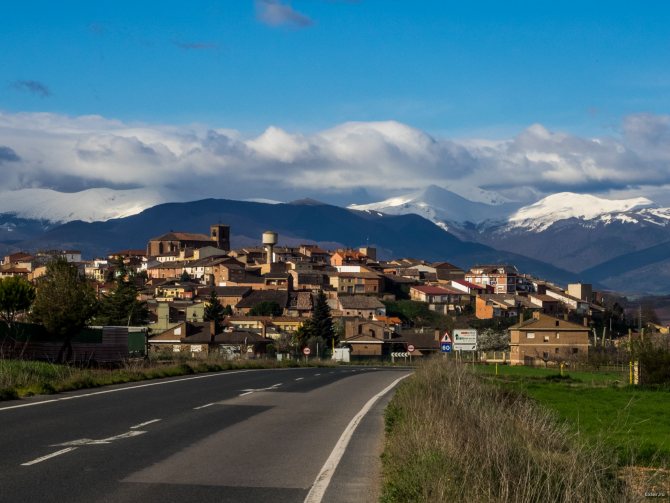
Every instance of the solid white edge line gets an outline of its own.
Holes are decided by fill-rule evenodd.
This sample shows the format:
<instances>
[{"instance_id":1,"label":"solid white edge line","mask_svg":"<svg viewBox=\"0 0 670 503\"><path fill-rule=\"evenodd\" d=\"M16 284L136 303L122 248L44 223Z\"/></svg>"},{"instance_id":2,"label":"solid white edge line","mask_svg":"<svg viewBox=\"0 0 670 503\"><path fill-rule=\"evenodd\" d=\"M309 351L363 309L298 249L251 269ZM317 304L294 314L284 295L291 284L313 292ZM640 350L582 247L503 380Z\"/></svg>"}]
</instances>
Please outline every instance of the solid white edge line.
<instances>
[{"instance_id":1,"label":"solid white edge line","mask_svg":"<svg viewBox=\"0 0 670 503\"><path fill-rule=\"evenodd\" d=\"M161 419L153 419L130 427L130 429L135 429L140 428L147 425L157 422L161 421Z\"/></svg>"},{"instance_id":2,"label":"solid white edge line","mask_svg":"<svg viewBox=\"0 0 670 503\"><path fill-rule=\"evenodd\" d=\"M362 419L378 400L380 398L396 386L399 382L412 374L408 374L397 379L369 400L358 413L354 416L345 429L337 442L330 455L321 469L303 503L320 503L322 500L340 461L343 456L356 428Z\"/></svg>"},{"instance_id":3,"label":"solid white edge line","mask_svg":"<svg viewBox=\"0 0 670 503\"><path fill-rule=\"evenodd\" d=\"M155 386L168 384L196 379L200 379L230 375L240 373L255 372L269 369L246 369L248 370L230 371L226 371L198 376L194 376L166 381L143 384L110 390L100 391L80 395L70 396L23 404L4 407L0 407L0 412L7 410L41 405L54 402L70 400L92 396L111 393L133 390L139 388ZM275 369L278 370L285 370L283 369Z\"/></svg>"},{"instance_id":4,"label":"solid white edge line","mask_svg":"<svg viewBox=\"0 0 670 503\"><path fill-rule=\"evenodd\" d=\"M63 449L44 456L40 457L28 462L20 464L22 466L30 466L41 462L68 452L75 450L78 447L70 447Z\"/></svg>"}]
</instances>

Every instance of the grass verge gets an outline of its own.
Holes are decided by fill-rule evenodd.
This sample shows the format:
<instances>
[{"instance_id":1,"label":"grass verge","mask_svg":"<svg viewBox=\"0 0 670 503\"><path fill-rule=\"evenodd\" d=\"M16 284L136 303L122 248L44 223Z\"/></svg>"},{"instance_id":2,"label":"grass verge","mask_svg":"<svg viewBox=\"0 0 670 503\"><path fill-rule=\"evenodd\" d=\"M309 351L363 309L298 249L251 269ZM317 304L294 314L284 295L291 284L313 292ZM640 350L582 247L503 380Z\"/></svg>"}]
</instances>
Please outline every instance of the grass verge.
<instances>
[{"instance_id":1,"label":"grass verge","mask_svg":"<svg viewBox=\"0 0 670 503\"><path fill-rule=\"evenodd\" d=\"M387 439L383 459L382 502L485 501L619 502L631 500L626 483L617 476L617 465L602 446L584 443L566 424L555 420L552 414L515 390L502 387L481 378L464 366L448 360L434 359L421 365L413 376L401 384L386 410Z\"/></svg>"},{"instance_id":2,"label":"grass verge","mask_svg":"<svg viewBox=\"0 0 670 503\"><path fill-rule=\"evenodd\" d=\"M312 361L308 363L301 361L249 360L232 361L228 360L190 360L177 363L151 362L139 361L126 363L122 368L110 369L89 369L37 361L0 359L0 400L8 400L40 394L50 394L67 391L160 378L179 376L197 373L222 371L238 369L262 369L312 366L331 366L332 363Z\"/></svg>"}]
</instances>

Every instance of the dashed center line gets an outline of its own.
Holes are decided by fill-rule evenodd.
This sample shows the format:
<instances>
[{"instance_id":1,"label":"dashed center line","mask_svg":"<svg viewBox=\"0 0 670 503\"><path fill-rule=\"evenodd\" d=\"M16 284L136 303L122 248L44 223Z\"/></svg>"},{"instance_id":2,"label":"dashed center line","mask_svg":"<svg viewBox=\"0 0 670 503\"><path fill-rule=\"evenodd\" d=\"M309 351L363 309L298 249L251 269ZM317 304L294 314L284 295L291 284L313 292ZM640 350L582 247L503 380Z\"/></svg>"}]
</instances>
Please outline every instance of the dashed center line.
<instances>
[{"instance_id":1,"label":"dashed center line","mask_svg":"<svg viewBox=\"0 0 670 503\"><path fill-rule=\"evenodd\" d=\"M44 456L40 457L28 462L20 464L22 466L30 466L44 461L74 450L78 447L69 447L64 449L63 449Z\"/></svg>"},{"instance_id":2,"label":"dashed center line","mask_svg":"<svg viewBox=\"0 0 670 503\"><path fill-rule=\"evenodd\" d=\"M215 405L215 403L209 403L201 406L195 407L194 406L193 410L197 410L209 407Z\"/></svg>"},{"instance_id":3,"label":"dashed center line","mask_svg":"<svg viewBox=\"0 0 670 503\"><path fill-rule=\"evenodd\" d=\"M296 378L295 381L299 381L305 379L302 377L298 377L300 378Z\"/></svg>"},{"instance_id":4,"label":"dashed center line","mask_svg":"<svg viewBox=\"0 0 670 503\"><path fill-rule=\"evenodd\" d=\"M313 375L317 376L320 376L322 374L318 373Z\"/></svg>"},{"instance_id":5,"label":"dashed center line","mask_svg":"<svg viewBox=\"0 0 670 503\"><path fill-rule=\"evenodd\" d=\"M140 428L147 425L161 421L161 419L152 419L136 425L130 427L130 429L135 429Z\"/></svg>"}]
</instances>

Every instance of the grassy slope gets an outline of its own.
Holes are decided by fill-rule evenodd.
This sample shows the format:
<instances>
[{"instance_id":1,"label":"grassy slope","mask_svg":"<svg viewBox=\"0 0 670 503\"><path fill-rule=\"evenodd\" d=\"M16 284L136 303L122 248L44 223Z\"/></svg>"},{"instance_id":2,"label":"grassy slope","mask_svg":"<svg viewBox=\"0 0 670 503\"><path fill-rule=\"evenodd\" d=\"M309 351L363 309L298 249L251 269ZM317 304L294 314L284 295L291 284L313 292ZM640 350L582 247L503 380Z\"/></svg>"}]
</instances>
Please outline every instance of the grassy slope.
<instances>
[{"instance_id":1,"label":"grassy slope","mask_svg":"<svg viewBox=\"0 0 670 503\"><path fill-rule=\"evenodd\" d=\"M605 443L617 457L620 465L670 466L670 392L661 390L651 390L619 385L627 380L626 372L606 372L564 371L565 380L555 379L558 373L556 369L499 366L497 381L523 392L551 410L574 431L588 440ZM490 376L495 374L495 366L482 366L477 369L479 373Z\"/></svg>"}]
</instances>

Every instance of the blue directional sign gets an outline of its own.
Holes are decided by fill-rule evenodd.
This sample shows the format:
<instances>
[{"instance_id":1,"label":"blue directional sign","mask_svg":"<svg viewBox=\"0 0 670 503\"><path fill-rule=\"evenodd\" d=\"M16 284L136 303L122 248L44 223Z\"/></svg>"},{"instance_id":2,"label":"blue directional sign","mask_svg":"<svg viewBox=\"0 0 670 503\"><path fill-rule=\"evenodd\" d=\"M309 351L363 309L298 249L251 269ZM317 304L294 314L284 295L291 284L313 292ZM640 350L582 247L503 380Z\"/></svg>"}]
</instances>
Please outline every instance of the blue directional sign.
<instances>
[{"instance_id":1,"label":"blue directional sign","mask_svg":"<svg viewBox=\"0 0 670 503\"><path fill-rule=\"evenodd\" d=\"M441 351L447 353L452 351L452 343L450 342L442 342L441 345Z\"/></svg>"}]
</instances>

